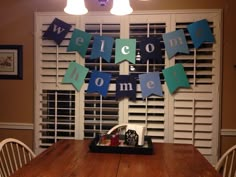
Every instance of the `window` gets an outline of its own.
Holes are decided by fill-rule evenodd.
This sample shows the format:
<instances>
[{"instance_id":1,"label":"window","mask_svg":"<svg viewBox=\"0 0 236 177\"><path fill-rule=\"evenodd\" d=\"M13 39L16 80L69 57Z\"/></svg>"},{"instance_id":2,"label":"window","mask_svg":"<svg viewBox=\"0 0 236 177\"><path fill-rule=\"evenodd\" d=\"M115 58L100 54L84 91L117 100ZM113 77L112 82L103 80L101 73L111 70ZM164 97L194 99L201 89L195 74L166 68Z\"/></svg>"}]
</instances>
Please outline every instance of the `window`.
<instances>
[{"instance_id":1,"label":"window","mask_svg":"<svg viewBox=\"0 0 236 177\"><path fill-rule=\"evenodd\" d=\"M116 93L114 87L115 89L115 81L120 71L120 66L117 64L115 64L114 50L113 49L111 61L109 63L102 59L101 57L97 59L90 59L90 56L92 48L92 41L90 46L89 46L87 54L85 58L85 66L91 71L96 70L104 72L111 73L112 75L112 79L110 85L112 87L109 91L106 97L102 97L97 93L85 93L84 110L84 138L94 138L96 134L102 131L108 131L112 127L119 123L119 102L115 98ZM115 39L120 37L120 30L121 26L120 24L120 20L117 21L103 22L103 18L99 17L94 21L85 24L85 31L91 34L96 35L96 34L113 37ZM87 86L90 77L90 73L89 73L85 82Z\"/></svg>"},{"instance_id":2,"label":"window","mask_svg":"<svg viewBox=\"0 0 236 177\"><path fill-rule=\"evenodd\" d=\"M63 13L36 13L35 18L36 23L35 30L35 70L35 138L36 152L41 151L60 139L87 139L94 138L97 132L108 130L119 123L133 123L147 126L147 135L152 137L152 142L192 143L212 163L216 163L217 157L219 124L220 116L220 89L221 37L221 10L193 10L191 11L159 11L139 12L125 17L111 16L101 13L82 16L70 16ZM85 31L93 35L97 34L109 36L115 38L136 38L136 65L125 61L115 65L115 43L113 47L111 62L106 62L103 58L90 59L93 42L92 38L84 59L76 52L66 52L73 30L76 28ZM178 29L183 29L185 34L190 52L189 54L177 54L170 61L167 57L163 40L161 35ZM184 66L191 88L181 88L174 94L170 94L163 76L162 70L180 62ZM195 50L186 26L200 19L207 19L216 41L212 43L205 42L200 48ZM143 100L138 76L139 74L159 71L164 97L153 95ZM120 100L115 99L116 91L115 86L117 77L121 74L134 75L137 79L137 86L136 101L131 101L127 98ZM161 42L162 58L161 63L151 59L144 63L139 57L139 42L144 37L158 37ZM88 68L89 72L80 91L78 93L71 84L62 84L63 77L71 61L75 61ZM59 46L53 41L42 39L42 36L55 17L72 25L72 29ZM97 93L87 93L89 79L93 70L111 73L112 77L107 96L103 97Z\"/></svg>"}]
</instances>

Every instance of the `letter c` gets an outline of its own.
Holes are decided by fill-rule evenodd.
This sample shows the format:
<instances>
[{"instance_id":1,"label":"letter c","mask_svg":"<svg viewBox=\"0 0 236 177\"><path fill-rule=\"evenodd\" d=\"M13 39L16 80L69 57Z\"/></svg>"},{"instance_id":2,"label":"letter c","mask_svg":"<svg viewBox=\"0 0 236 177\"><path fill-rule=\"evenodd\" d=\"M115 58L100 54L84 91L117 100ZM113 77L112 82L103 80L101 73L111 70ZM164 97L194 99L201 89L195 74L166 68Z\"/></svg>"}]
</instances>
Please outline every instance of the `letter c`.
<instances>
[{"instance_id":1,"label":"letter c","mask_svg":"<svg viewBox=\"0 0 236 177\"><path fill-rule=\"evenodd\" d=\"M126 50L129 50L129 46L124 46L124 48L123 46L121 50L122 54L126 55L130 53L131 52Z\"/></svg>"}]
</instances>

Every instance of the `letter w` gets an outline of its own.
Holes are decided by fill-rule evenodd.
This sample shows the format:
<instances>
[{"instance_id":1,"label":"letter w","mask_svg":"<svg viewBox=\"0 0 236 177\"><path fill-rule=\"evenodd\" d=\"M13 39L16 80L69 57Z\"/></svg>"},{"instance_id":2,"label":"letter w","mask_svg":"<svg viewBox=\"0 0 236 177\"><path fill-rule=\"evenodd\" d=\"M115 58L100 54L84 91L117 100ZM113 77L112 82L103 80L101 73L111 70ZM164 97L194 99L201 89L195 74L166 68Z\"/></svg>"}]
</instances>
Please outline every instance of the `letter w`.
<instances>
[{"instance_id":1,"label":"letter w","mask_svg":"<svg viewBox=\"0 0 236 177\"><path fill-rule=\"evenodd\" d=\"M57 26L55 23L54 25L53 32L56 32L58 34L62 33L65 29L60 27L61 26Z\"/></svg>"}]
</instances>

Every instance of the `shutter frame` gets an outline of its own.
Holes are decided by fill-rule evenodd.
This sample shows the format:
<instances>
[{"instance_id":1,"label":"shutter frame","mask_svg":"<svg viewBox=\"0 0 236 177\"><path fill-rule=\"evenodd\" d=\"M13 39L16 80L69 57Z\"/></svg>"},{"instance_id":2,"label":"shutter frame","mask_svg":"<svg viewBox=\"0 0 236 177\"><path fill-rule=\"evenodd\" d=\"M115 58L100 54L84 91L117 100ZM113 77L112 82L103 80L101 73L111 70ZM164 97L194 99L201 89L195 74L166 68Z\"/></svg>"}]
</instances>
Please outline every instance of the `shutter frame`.
<instances>
[{"instance_id":1,"label":"shutter frame","mask_svg":"<svg viewBox=\"0 0 236 177\"><path fill-rule=\"evenodd\" d=\"M175 95L169 94L168 89L164 80L162 80L162 87L164 91L164 99L157 96L151 96L148 100L149 107L141 98L141 91L140 86L137 86L137 94L138 100L135 104L126 99L119 102L115 102L117 115L113 117L108 115L104 116L104 123L111 126L120 123L143 123L144 118L143 114L148 114L150 123L149 126L148 135L160 138L154 139L154 142L174 142L179 143L183 142L188 143L191 138L195 141L195 145L206 158L212 163L216 162L218 155L220 108L221 60L221 41L222 11L217 9L190 10L138 11L126 17L120 17L110 16L106 13L96 12L80 17L67 15L63 13L58 13L36 12L35 15L35 148L36 152L41 152L40 135L40 119L41 115L40 106L42 90L62 90L69 92L74 91L73 85L61 84L63 76L70 61L74 61L92 68L97 64L88 63L75 52L66 52L73 29L78 28L82 30L86 30L86 24L120 24L119 33L115 32L113 35L118 38L130 38L130 25L141 23L151 24L160 23L167 33L184 27L183 24L190 23L204 18L210 21L211 28L216 39L216 43L211 46L206 43L210 48L194 50L190 51L197 55L185 55L177 54L174 59L168 60L166 54L163 55L164 65L159 64L161 68L173 66L177 60L183 62L183 67L189 69L185 72L190 77L191 89L180 88ZM83 139L87 130L84 128L85 124L99 124L98 119L99 115L95 115L95 122L90 122L91 115L87 114L86 110L91 109L82 104L87 101L86 105L92 102L85 98L88 82L87 78L85 83L82 87L80 92L75 92L75 104L74 108L75 114L75 119L74 121L75 129L73 138ZM73 26L66 38L58 49L52 41L44 41L41 39L42 33L56 16ZM115 75L122 74L129 74L129 62L123 62L117 67L120 71L110 71L109 68L113 65L109 63L104 63L105 69ZM206 68L212 68L212 72L201 70L192 71L193 63L187 63L184 61L192 61L196 58L199 67ZM115 95L115 79L113 78L110 88L110 99ZM185 117L193 115L189 110L196 111L194 124L191 124L191 120ZM113 102L108 99L101 99L106 105ZM137 64L136 67L146 67L142 64ZM196 128L191 135L191 126ZM211 55L204 55L205 51L213 54ZM58 60L55 60L55 55L59 55ZM94 104L100 105L99 99ZM111 35L105 31L101 34ZM150 67L154 67L155 64L150 63ZM183 111L188 115L181 115ZM135 111L140 106L142 109ZM202 63L206 60L210 63ZM193 103L195 107L188 105ZM204 53L199 56L198 52ZM181 133L182 128L186 129ZM196 73L196 78L192 77ZM214 102L209 101L214 98ZM144 107L148 107L147 112ZM94 111L100 112L96 108ZM208 134L210 130L213 134ZM217 118L212 119L213 115ZM177 22L181 24L176 26ZM188 109L188 111L183 110Z\"/></svg>"}]
</instances>

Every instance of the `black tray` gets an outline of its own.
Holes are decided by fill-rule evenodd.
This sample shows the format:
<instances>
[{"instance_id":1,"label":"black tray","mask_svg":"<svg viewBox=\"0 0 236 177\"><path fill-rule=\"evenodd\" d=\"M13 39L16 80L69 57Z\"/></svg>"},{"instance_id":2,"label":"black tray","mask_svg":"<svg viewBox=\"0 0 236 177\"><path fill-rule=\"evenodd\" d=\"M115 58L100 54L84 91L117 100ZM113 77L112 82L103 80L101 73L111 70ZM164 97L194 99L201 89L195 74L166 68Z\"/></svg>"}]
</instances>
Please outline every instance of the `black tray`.
<instances>
[{"instance_id":1,"label":"black tray","mask_svg":"<svg viewBox=\"0 0 236 177\"><path fill-rule=\"evenodd\" d=\"M123 145L116 146L104 145L99 145L99 136L98 136L92 140L89 146L89 148L91 152L106 153L112 153L129 154L140 154L151 155L153 152L153 148L152 144L151 137L147 136L144 137L144 140L145 142L143 146L130 146L121 144ZM121 135L119 139L120 139L121 143L122 142L124 140L124 136Z\"/></svg>"}]
</instances>

